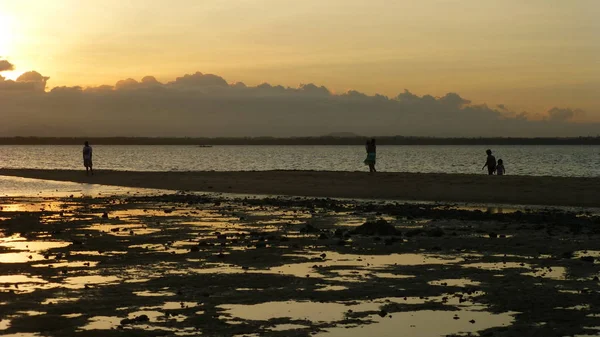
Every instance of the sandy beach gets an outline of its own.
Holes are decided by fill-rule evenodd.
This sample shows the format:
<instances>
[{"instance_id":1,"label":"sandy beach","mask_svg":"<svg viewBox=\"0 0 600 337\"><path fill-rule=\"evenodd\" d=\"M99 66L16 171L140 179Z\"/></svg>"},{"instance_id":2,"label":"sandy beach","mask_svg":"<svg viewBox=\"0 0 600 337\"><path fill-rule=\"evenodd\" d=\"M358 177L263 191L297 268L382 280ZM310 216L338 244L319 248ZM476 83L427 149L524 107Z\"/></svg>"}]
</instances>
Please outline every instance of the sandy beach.
<instances>
[{"instance_id":1,"label":"sandy beach","mask_svg":"<svg viewBox=\"0 0 600 337\"><path fill-rule=\"evenodd\" d=\"M194 191L273 195L352 198L484 203L594 207L600 207L600 178L545 177L523 176L492 176L482 175L399 173L389 173L381 172L373 175L363 172L280 171L240 172L151 172L99 171L93 176L87 176L81 171L59 170L11 169L1 169L0 175L42 179L134 187Z\"/></svg>"}]
</instances>

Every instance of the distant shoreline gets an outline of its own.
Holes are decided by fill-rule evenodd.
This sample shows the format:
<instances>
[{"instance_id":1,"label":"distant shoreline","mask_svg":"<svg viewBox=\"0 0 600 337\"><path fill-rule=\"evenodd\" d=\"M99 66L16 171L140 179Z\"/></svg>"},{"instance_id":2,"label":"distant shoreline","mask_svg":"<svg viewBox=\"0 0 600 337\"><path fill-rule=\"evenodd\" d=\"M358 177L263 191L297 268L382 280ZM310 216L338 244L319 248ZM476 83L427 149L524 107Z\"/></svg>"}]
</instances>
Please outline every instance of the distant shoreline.
<instances>
[{"instance_id":1,"label":"distant shoreline","mask_svg":"<svg viewBox=\"0 0 600 337\"><path fill-rule=\"evenodd\" d=\"M473 145L482 146L517 145L600 145L600 136L594 137L560 137L514 138L489 137L485 138L448 138L426 137L385 136L365 137L357 136L349 137L323 136L319 137L290 137L286 138L270 137L219 137L213 138L191 137L0 137L0 145L81 145L86 140L95 145L198 145L203 146L228 145L364 145L365 139L370 138L376 138L379 145Z\"/></svg>"},{"instance_id":2,"label":"distant shoreline","mask_svg":"<svg viewBox=\"0 0 600 337\"><path fill-rule=\"evenodd\" d=\"M600 207L600 178L516 176L489 176L482 174L393 173L379 173L372 175L365 172L297 171L264 171L230 172L197 171L191 172L162 172L98 171L95 176L87 176L80 170L0 169L0 175L51 180L142 188L249 194L366 199L407 200L442 202L470 202L475 203L588 207Z\"/></svg>"}]
</instances>

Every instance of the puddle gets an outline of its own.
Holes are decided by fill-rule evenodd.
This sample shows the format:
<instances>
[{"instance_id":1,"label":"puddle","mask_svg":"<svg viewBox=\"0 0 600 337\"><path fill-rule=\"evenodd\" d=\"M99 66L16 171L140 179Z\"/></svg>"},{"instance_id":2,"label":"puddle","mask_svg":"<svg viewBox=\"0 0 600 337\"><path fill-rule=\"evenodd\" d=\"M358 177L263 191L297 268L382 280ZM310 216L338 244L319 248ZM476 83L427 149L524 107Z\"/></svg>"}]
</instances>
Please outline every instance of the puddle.
<instances>
[{"instance_id":1,"label":"puddle","mask_svg":"<svg viewBox=\"0 0 600 337\"><path fill-rule=\"evenodd\" d=\"M476 311L432 311L424 310L418 311L390 313L392 317L381 317L377 315L371 315L363 319L362 322L371 321L371 324L355 325L357 324L339 325L334 328L327 328L325 332L315 335L323 337L359 337L366 336L389 337L404 336L419 337L444 336L448 335L474 333L486 329L511 325L514 319L510 313L498 314Z\"/></svg>"},{"instance_id":2,"label":"puddle","mask_svg":"<svg viewBox=\"0 0 600 337\"><path fill-rule=\"evenodd\" d=\"M359 308L363 311L372 310L378 310L381 305L380 303L366 303L358 305L354 304L333 303L299 302L289 301L284 302L269 302L252 305L221 305L219 307L227 311L227 313L233 317L245 320L267 320L275 318L288 318L296 320L309 320L315 322L333 322L345 319L345 313L349 310L357 311Z\"/></svg>"},{"instance_id":3,"label":"puddle","mask_svg":"<svg viewBox=\"0 0 600 337\"><path fill-rule=\"evenodd\" d=\"M566 280L566 268L554 266L555 267L549 267L543 268L530 272L520 274L523 275L536 277L547 278L557 280Z\"/></svg>"},{"instance_id":4,"label":"puddle","mask_svg":"<svg viewBox=\"0 0 600 337\"><path fill-rule=\"evenodd\" d=\"M71 262L47 263L45 264L38 264L30 265L33 267L40 268L44 267L55 268L59 268L70 267L68 268L90 267L88 268L96 267L99 262L97 261L73 261Z\"/></svg>"},{"instance_id":5,"label":"puddle","mask_svg":"<svg viewBox=\"0 0 600 337\"><path fill-rule=\"evenodd\" d=\"M8 240L2 239L3 243L0 243L0 247L5 247L17 250L35 252L40 252L56 248L63 248L71 245L71 243L56 241L27 241L24 239Z\"/></svg>"},{"instance_id":6,"label":"puddle","mask_svg":"<svg viewBox=\"0 0 600 337\"><path fill-rule=\"evenodd\" d=\"M53 304L62 303L75 302L79 300L81 298L49 298L40 303L44 305L49 305Z\"/></svg>"},{"instance_id":7,"label":"puddle","mask_svg":"<svg viewBox=\"0 0 600 337\"><path fill-rule=\"evenodd\" d=\"M90 226L86 227L86 229L97 231L107 234L111 235L120 236L124 236L137 235L145 235L154 233L162 231L158 228L151 228L138 224L97 224Z\"/></svg>"},{"instance_id":8,"label":"puddle","mask_svg":"<svg viewBox=\"0 0 600 337\"><path fill-rule=\"evenodd\" d=\"M112 316L97 316L89 319L87 324L80 329L85 330L109 330L116 327L120 325L120 322L123 318Z\"/></svg>"},{"instance_id":9,"label":"puddle","mask_svg":"<svg viewBox=\"0 0 600 337\"><path fill-rule=\"evenodd\" d=\"M315 289L315 291L337 291L348 290L349 288L345 286L337 285L328 285L324 286L320 287L322 288Z\"/></svg>"},{"instance_id":10,"label":"puddle","mask_svg":"<svg viewBox=\"0 0 600 337\"><path fill-rule=\"evenodd\" d=\"M168 291L161 291L157 292L147 291L138 291L140 292L135 292L133 293L137 296L156 297L169 297L174 296L177 294L176 293Z\"/></svg>"},{"instance_id":11,"label":"puddle","mask_svg":"<svg viewBox=\"0 0 600 337\"><path fill-rule=\"evenodd\" d=\"M326 277L317 271L321 268L332 267L339 267L335 269L327 269L332 273L339 273L344 277L339 280L348 281L350 276L356 277L374 273L374 276L378 276L378 272L383 268L396 265L407 266L444 264L460 263L465 259L456 257L442 257L434 255L422 254L401 254L379 255L363 255L341 254L334 252L317 253L301 255L303 257L312 257L316 261L290 264L271 268L271 272L299 277L318 277L322 278ZM401 278L414 277L411 275L396 275L388 273L388 276L395 275L392 277ZM325 259L316 259L321 257L325 253ZM291 254L283 256L296 256ZM314 268L315 264L318 268ZM358 269L355 267L362 267Z\"/></svg>"},{"instance_id":12,"label":"puddle","mask_svg":"<svg viewBox=\"0 0 600 337\"><path fill-rule=\"evenodd\" d=\"M110 276L93 275L89 276L83 276L69 277L64 280L64 282L77 288L82 288L86 285L101 285L116 284L120 282L120 278L114 276Z\"/></svg>"},{"instance_id":13,"label":"puddle","mask_svg":"<svg viewBox=\"0 0 600 337\"><path fill-rule=\"evenodd\" d=\"M275 331L282 331L293 330L310 328L309 326L294 324L280 324L270 328L270 330Z\"/></svg>"},{"instance_id":14,"label":"puddle","mask_svg":"<svg viewBox=\"0 0 600 337\"><path fill-rule=\"evenodd\" d=\"M24 283L35 284L47 283L48 282L38 277L29 276L23 275L2 275L4 276L0 276L0 284L20 284Z\"/></svg>"},{"instance_id":15,"label":"puddle","mask_svg":"<svg viewBox=\"0 0 600 337\"><path fill-rule=\"evenodd\" d=\"M526 263L508 262L502 263L504 262L498 262L496 263L479 263L463 264L462 267L467 268L474 268L488 270L494 270L515 269L531 269L531 265Z\"/></svg>"},{"instance_id":16,"label":"puddle","mask_svg":"<svg viewBox=\"0 0 600 337\"><path fill-rule=\"evenodd\" d=\"M17 314L25 315L30 316L37 316L46 314L46 312L32 311L18 311Z\"/></svg>"},{"instance_id":17,"label":"puddle","mask_svg":"<svg viewBox=\"0 0 600 337\"><path fill-rule=\"evenodd\" d=\"M1 320L0 321L0 331L8 329L10 326L10 320L8 319L3 319Z\"/></svg>"},{"instance_id":18,"label":"puddle","mask_svg":"<svg viewBox=\"0 0 600 337\"><path fill-rule=\"evenodd\" d=\"M23 252L21 253L0 253L0 263L25 263L35 261L39 261L44 260L44 256L37 253Z\"/></svg>"},{"instance_id":19,"label":"puddle","mask_svg":"<svg viewBox=\"0 0 600 337\"><path fill-rule=\"evenodd\" d=\"M192 308L198 306L198 302L166 302L161 308L165 310Z\"/></svg>"},{"instance_id":20,"label":"puddle","mask_svg":"<svg viewBox=\"0 0 600 337\"><path fill-rule=\"evenodd\" d=\"M475 286L479 286L480 282L473 281L469 279L444 279L442 280L431 281L427 283L431 285L441 286L462 287Z\"/></svg>"}]
</instances>

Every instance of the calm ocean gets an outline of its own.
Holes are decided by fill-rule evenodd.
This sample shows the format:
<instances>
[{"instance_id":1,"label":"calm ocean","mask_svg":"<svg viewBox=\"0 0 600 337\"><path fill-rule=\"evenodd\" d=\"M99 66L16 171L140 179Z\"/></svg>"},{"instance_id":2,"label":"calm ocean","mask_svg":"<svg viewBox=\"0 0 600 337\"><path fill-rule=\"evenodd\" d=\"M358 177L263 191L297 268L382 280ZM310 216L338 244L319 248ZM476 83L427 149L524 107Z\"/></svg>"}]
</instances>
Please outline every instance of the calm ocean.
<instances>
[{"instance_id":1,"label":"calm ocean","mask_svg":"<svg viewBox=\"0 0 600 337\"><path fill-rule=\"evenodd\" d=\"M363 163L365 152L363 146L218 146L210 147L188 146L96 146L92 144L94 151L94 165L96 169L147 171L192 171L297 170L362 171L368 170ZM503 159L508 175L537 175L594 177L600 175L600 146L496 146L492 148L497 159ZM485 147L479 146L377 146L377 170L392 172L431 172L484 174L481 168L485 161ZM82 169L81 146L12 146L0 146L0 168L77 169Z\"/></svg>"}]
</instances>

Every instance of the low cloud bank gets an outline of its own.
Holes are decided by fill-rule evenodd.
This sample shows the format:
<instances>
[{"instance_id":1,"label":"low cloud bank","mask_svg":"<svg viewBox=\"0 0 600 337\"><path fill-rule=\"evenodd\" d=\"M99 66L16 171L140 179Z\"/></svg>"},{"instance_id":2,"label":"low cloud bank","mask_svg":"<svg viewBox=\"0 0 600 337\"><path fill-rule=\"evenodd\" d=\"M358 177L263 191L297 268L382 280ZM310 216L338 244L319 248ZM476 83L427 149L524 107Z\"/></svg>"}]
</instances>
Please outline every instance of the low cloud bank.
<instances>
[{"instance_id":1,"label":"low cloud bank","mask_svg":"<svg viewBox=\"0 0 600 337\"><path fill-rule=\"evenodd\" d=\"M554 107L541 116L513 110L501 104L494 107L473 104L455 92L439 97L428 95L419 96L405 90L396 96L368 95L352 90L342 94L333 94L325 87L309 83L294 88L266 83L250 87L241 82L230 83L218 75L201 73L187 74L165 84L150 75L138 80L130 78L119 81L115 84L95 87L55 87L48 91L48 78L35 71L28 71L13 81L0 76L0 136L179 136L200 137L277 136L314 136L343 131L366 135L395 135L451 137L486 137L597 136L600 124L573 123L585 113L579 109ZM14 66L6 60L0 60L0 71L14 70Z\"/></svg>"}]
</instances>

